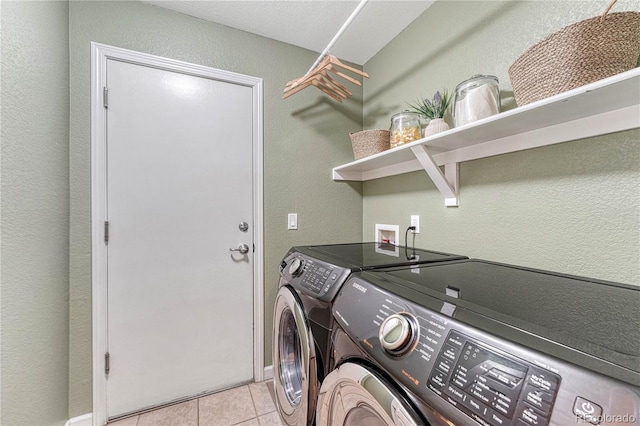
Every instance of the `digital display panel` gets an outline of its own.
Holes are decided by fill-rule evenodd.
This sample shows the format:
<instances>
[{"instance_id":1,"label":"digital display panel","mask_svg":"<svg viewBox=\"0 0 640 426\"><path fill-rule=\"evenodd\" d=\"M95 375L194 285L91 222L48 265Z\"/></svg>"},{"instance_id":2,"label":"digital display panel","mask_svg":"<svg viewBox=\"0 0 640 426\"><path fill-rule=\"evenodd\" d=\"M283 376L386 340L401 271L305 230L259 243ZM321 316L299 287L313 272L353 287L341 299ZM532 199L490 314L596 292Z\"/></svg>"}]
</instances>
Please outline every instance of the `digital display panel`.
<instances>
[{"instance_id":1,"label":"digital display panel","mask_svg":"<svg viewBox=\"0 0 640 426\"><path fill-rule=\"evenodd\" d=\"M490 378L510 388L514 388L520 384L526 375L527 367L510 360L471 342L467 342L462 351L457 366L464 368L467 378L471 378L470 382L478 381L478 377L485 377Z\"/></svg>"}]
</instances>

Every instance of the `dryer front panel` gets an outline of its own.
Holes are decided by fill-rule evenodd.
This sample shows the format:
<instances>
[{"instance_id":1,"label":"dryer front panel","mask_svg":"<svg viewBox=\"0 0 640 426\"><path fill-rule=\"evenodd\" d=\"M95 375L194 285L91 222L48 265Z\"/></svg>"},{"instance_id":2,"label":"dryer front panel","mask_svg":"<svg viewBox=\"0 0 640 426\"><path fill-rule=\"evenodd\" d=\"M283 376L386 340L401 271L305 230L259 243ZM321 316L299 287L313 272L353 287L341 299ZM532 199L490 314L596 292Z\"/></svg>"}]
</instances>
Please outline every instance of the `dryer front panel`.
<instances>
[{"instance_id":1,"label":"dryer front panel","mask_svg":"<svg viewBox=\"0 0 640 426\"><path fill-rule=\"evenodd\" d=\"M531 348L516 344L496 334L488 333L472 325L484 318L465 312L465 323L457 319L461 308L440 299L417 294L410 299L406 299L356 276L346 282L334 303L333 312L338 324L368 359L376 364L406 390L429 406L433 413L422 412L432 424L454 424L563 426L577 423L590 424L634 422L639 418L640 390L637 386L612 379L596 371L577 366ZM421 297L420 304L413 302Z\"/></svg>"},{"instance_id":2,"label":"dryer front panel","mask_svg":"<svg viewBox=\"0 0 640 426\"><path fill-rule=\"evenodd\" d=\"M389 384L370 368L351 362L347 362L331 372L323 382L318 399L317 420L316 426L359 426L363 425L372 426L414 426L423 425L424 421L393 386Z\"/></svg>"}]
</instances>

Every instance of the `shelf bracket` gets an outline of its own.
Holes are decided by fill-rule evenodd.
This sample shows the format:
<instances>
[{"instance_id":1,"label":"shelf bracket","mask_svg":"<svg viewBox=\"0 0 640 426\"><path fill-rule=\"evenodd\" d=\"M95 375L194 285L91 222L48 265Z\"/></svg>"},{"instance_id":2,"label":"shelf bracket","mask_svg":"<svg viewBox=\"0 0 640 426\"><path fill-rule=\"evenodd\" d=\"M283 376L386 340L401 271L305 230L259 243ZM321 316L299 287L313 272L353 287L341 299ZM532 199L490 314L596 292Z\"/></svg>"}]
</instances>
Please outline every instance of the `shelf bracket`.
<instances>
[{"instance_id":1,"label":"shelf bracket","mask_svg":"<svg viewBox=\"0 0 640 426\"><path fill-rule=\"evenodd\" d=\"M450 185L452 190L455 195L455 198L445 198L445 206L450 207L458 207L458 199L459 189L458 185L459 171L459 163L449 163L444 165L445 171L445 177L447 181Z\"/></svg>"},{"instance_id":2,"label":"shelf bracket","mask_svg":"<svg viewBox=\"0 0 640 426\"><path fill-rule=\"evenodd\" d=\"M450 207L458 207L458 163L445 164L445 174L442 171L429 153L424 145L419 145L411 148L416 158L429 176L445 199L445 206Z\"/></svg>"}]
</instances>

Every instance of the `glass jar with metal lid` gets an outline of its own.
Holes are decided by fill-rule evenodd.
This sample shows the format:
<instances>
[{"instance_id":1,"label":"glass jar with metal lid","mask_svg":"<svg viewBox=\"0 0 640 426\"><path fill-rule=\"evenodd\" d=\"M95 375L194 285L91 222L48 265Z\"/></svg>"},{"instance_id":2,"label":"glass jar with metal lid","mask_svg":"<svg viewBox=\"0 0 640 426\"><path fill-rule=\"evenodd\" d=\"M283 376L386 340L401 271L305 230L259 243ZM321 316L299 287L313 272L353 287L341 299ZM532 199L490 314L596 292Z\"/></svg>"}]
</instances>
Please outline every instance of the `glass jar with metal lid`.
<instances>
[{"instance_id":1,"label":"glass jar with metal lid","mask_svg":"<svg viewBox=\"0 0 640 426\"><path fill-rule=\"evenodd\" d=\"M390 141L390 149L419 139L423 136L422 135L420 118L419 114L407 111L404 111L391 116Z\"/></svg>"},{"instance_id":2,"label":"glass jar with metal lid","mask_svg":"<svg viewBox=\"0 0 640 426\"><path fill-rule=\"evenodd\" d=\"M458 84L455 90L453 113L454 123L456 127L496 114L500 112L500 96L497 77L488 75L476 75L469 79Z\"/></svg>"}]
</instances>

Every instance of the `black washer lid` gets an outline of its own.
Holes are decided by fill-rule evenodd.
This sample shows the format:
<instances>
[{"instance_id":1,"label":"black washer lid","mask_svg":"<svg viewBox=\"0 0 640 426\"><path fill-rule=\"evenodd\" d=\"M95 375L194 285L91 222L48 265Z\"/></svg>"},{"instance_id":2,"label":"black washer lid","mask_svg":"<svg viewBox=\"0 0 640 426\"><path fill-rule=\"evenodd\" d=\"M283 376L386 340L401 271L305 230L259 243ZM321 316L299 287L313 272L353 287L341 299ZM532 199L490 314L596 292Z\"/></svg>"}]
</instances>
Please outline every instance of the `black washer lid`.
<instances>
[{"instance_id":1,"label":"black washer lid","mask_svg":"<svg viewBox=\"0 0 640 426\"><path fill-rule=\"evenodd\" d=\"M362 270L366 270L384 267L388 267L424 263L439 262L460 259L466 259L466 256L456 255L440 252L422 249L371 242L366 242L362 243L357 243L322 245L308 246L304 247L306 253L311 254L316 253L320 254L324 257L333 258L340 264L345 262ZM299 246L295 248L301 250Z\"/></svg>"},{"instance_id":2,"label":"black washer lid","mask_svg":"<svg viewBox=\"0 0 640 426\"><path fill-rule=\"evenodd\" d=\"M420 267L420 274L412 273L410 269L393 269L382 272L392 282L456 305L461 308L546 339L552 340L640 373L640 287L513 266L479 260L467 260L458 262ZM448 288L450 294L458 290L458 298L445 295Z\"/></svg>"}]
</instances>

